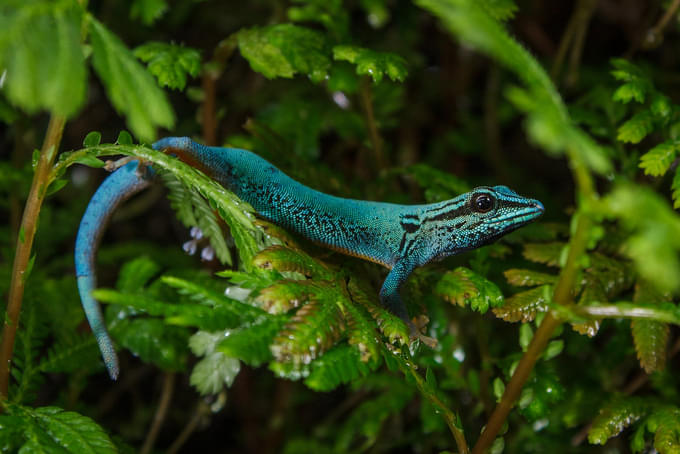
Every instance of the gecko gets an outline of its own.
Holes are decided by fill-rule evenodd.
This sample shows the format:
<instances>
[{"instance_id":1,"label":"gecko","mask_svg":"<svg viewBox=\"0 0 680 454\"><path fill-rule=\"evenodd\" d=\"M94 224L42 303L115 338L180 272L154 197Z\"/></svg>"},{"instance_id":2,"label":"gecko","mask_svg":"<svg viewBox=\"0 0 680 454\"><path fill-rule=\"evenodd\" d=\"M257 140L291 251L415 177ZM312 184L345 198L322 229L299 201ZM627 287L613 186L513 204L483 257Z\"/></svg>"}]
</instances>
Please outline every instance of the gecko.
<instances>
[{"instance_id":1,"label":"gecko","mask_svg":"<svg viewBox=\"0 0 680 454\"><path fill-rule=\"evenodd\" d=\"M534 220L544 213L544 207L540 201L522 196L505 186L482 186L449 200L430 204L406 205L342 198L317 191L296 181L256 154L244 149L203 146L186 137L167 137L152 144L153 149L163 151L198 169L243 200L249 203L261 217L325 247L380 264L390 269L379 292L379 299L386 308L406 322L413 332L415 327L400 296L400 288L415 268L434 261L491 243L502 236ZM116 354L99 306L91 294L96 286L94 262L97 246L110 216L120 203L150 185L154 175L153 167L134 160L114 171L95 192L81 221L75 244L75 261L78 289L85 312L111 378L116 379L119 369Z\"/></svg>"}]
</instances>

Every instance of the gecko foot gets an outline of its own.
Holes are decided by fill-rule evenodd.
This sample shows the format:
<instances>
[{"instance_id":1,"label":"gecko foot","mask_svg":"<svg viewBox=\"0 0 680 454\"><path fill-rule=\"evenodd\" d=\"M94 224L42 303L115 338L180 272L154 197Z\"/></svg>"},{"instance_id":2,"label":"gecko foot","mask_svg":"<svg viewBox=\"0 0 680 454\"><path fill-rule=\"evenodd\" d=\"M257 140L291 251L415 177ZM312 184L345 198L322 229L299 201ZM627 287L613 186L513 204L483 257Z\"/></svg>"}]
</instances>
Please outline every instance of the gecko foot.
<instances>
[{"instance_id":1,"label":"gecko foot","mask_svg":"<svg viewBox=\"0 0 680 454\"><path fill-rule=\"evenodd\" d=\"M412 342L418 340L429 347L433 349L437 347L438 341L431 337L424 335L422 332L426 326L430 319L425 315L421 315L411 320L409 320L408 325L410 330L409 341Z\"/></svg>"}]
</instances>

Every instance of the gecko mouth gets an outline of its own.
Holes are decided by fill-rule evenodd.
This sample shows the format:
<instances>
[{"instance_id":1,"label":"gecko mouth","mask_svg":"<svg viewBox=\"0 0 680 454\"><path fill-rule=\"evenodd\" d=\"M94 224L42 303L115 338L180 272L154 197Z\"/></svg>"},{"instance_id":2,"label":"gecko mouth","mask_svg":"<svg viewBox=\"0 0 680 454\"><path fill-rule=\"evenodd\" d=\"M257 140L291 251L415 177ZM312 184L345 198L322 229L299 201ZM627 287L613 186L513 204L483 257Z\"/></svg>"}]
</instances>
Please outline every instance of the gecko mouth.
<instances>
[{"instance_id":1,"label":"gecko mouth","mask_svg":"<svg viewBox=\"0 0 680 454\"><path fill-rule=\"evenodd\" d=\"M523 210L508 216L505 216L494 220L491 224L494 225L503 222L513 221L519 225L526 223L540 216L544 213L545 209L542 203L538 201L533 201L533 203Z\"/></svg>"}]
</instances>

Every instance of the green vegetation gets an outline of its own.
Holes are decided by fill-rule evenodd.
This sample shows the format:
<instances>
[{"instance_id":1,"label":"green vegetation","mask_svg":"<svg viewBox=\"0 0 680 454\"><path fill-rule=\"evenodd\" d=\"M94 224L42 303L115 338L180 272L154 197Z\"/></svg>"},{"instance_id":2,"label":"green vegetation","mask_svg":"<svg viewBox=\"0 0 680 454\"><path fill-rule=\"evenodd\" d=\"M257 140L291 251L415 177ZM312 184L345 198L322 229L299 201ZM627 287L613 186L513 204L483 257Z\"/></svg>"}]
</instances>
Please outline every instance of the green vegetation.
<instances>
[{"instance_id":1,"label":"green vegetation","mask_svg":"<svg viewBox=\"0 0 680 454\"><path fill-rule=\"evenodd\" d=\"M0 448L4 452L247 452L270 453L421 452L425 453L680 452L680 383L678 369L680 310L680 98L677 54L679 1L622 2L586 0L550 4L505 0L303 0L226 3L154 0L4 0L0 5L0 118L2 122L0 178L0 293L5 314L0 347ZM402 296L435 346L409 342L406 324L380 306L377 292L386 272L380 266L322 249L256 217L251 208L197 170L147 146L162 135L187 135L207 143L252 149L295 178L319 190L348 197L406 203L446 200L477 185L505 184L545 203L545 217L489 246L416 270ZM153 188L128 203L115 218L99 249L99 299L121 358L121 378L109 382L79 302L71 257L78 223L108 161L134 155L154 165L160 176ZM205 262L182 252L182 245L205 253ZM202 238L189 237L192 226L201 228Z\"/></svg>"}]
</instances>

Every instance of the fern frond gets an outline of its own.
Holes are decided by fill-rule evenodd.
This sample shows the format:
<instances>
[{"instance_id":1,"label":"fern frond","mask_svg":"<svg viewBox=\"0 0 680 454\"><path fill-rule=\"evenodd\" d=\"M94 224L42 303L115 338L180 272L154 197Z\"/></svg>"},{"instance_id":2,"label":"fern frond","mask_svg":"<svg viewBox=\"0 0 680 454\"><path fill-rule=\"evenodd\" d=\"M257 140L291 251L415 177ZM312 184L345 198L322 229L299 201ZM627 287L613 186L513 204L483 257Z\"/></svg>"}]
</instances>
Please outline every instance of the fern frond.
<instances>
[{"instance_id":1,"label":"fern frond","mask_svg":"<svg viewBox=\"0 0 680 454\"><path fill-rule=\"evenodd\" d=\"M504 300L503 295L496 285L483 277L464 267L459 267L451 271L445 273L436 285L435 289L435 293L451 303L464 307L469 304L472 309L484 314L490 307L494 308L502 305Z\"/></svg>"},{"instance_id":2,"label":"fern frond","mask_svg":"<svg viewBox=\"0 0 680 454\"><path fill-rule=\"evenodd\" d=\"M311 278L320 279L333 279L336 275L326 265L308 255L300 250L296 250L281 246L272 246L257 254L253 260L253 265L259 268L266 269L272 269L281 272L297 272Z\"/></svg>"},{"instance_id":3,"label":"fern frond","mask_svg":"<svg viewBox=\"0 0 680 454\"><path fill-rule=\"evenodd\" d=\"M42 384L43 380L40 369L36 363L37 356L48 332L42 327L34 304L30 304L25 306L24 314L20 320L21 328L17 334L15 350L11 373L17 385L12 387L11 398L12 402L19 403L28 402L34 399L38 388Z\"/></svg>"},{"instance_id":4,"label":"fern frond","mask_svg":"<svg viewBox=\"0 0 680 454\"><path fill-rule=\"evenodd\" d=\"M553 267L558 267L562 251L566 244L562 242L551 242L549 243L529 243L524 245L523 252L523 256L528 260L533 262L540 263Z\"/></svg>"},{"instance_id":5,"label":"fern frond","mask_svg":"<svg viewBox=\"0 0 680 454\"><path fill-rule=\"evenodd\" d=\"M503 272L509 284L516 286L535 286L547 284L554 285L557 281L557 276L551 274L539 272L533 270L523 269L509 269Z\"/></svg>"},{"instance_id":6,"label":"fern frond","mask_svg":"<svg viewBox=\"0 0 680 454\"><path fill-rule=\"evenodd\" d=\"M205 305L177 303L171 304L153 299L142 293L124 293L108 289L97 289L93 293L96 298L103 303L122 305L153 316L164 317L166 323L171 325L196 327L200 329L211 331L239 326L242 322L240 315L230 308L222 306L210 307Z\"/></svg>"},{"instance_id":7,"label":"fern frond","mask_svg":"<svg viewBox=\"0 0 680 454\"><path fill-rule=\"evenodd\" d=\"M617 136L617 140L628 143L636 144L643 140L647 135L653 131L655 119L653 113L649 110L642 110L623 123L618 129Z\"/></svg>"},{"instance_id":8,"label":"fern frond","mask_svg":"<svg viewBox=\"0 0 680 454\"><path fill-rule=\"evenodd\" d=\"M239 359L252 366L258 366L272 359L273 357L269 346L273 343L276 336L289 321L289 317L282 316L276 317L266 317L256 323L246 327L231 331L217 346L217 350L225 354L230 357Z\"/></svg>"},{"instance_id":9,"label":"fern frond","mask_svg":"<svg viewBox=\"0 0 680 454\"><path fill-rule=\"evenodd\" d=\"M223 264L231 266L232 262L231 254L225 238L222 226L215 213L209 204L199 193L199 192L188 187L171 173L167 172L163 172L163 180L169 190L168 198L179 219L187 228L196 227L200 228L202 233L209 241L219 261Z\"/></svg>"},{"instance_id":10,"label":"fern frond","mask_svg":"<svg viewBox=\"0 0 680 454\"><path fill-rule=\"evenodd\" d=\"M348 343L359 351L361 361L375 363L380 359L379 340L374 323L370 320L370 316L363 306L357 305L352 302L346 304L342 303L341 306L346 323L346 330L348 338Z\"/></svg>"},{"instance_id":11,"label":"fern frond","mask_svg":"<svg viewBox=\"0 0 680 454\"><path fill-rule=\"evenodd\" d=\"M676 209L680 208L680 165L676 169L674 177L671 185L673 204L673 208Z\"/></svg>"},{"instance_id":12,"label":"fern frond","mask_svg":"<svg viewBox=\"0 0 680 454\"><path fill-rule=\"evenodd\" d=\"M360 353L354 348L348 345L338 345L326 352L312 363L310 375L305 379L305 384L310 388L316 391L330 391L343 384L349 383L360 377L368 375L373 370L375 370L376 362L372 366L361 360Z\"/></svg>"},{"instance_id":13,"label":"fern frond","mask_svg":"<svg viewBox=\"0 0 680 454\"><path fill-rule=\"evenodd\" d=\"M365 309L377 324L384 336L392 343L397 342L401 345L407 345L409 341L409 330L405 323L398 317L387 310L378 302L374 292L365 289L362 281L352 278L348 284L348 290L352 301Z\"/></svg>"},{"instance_id":14,"label":"fern frond","mask_svg":"<svg viewBox=\"0 0 680 454\"><path fill-rule=\"evenodd\" d=\"M680 147L680 143L674 140L668 140L657 145L640 157L639 167L643 169L646 175L657 176L662 176L667 172L677 155L678 150Z\"/></svg>"},{"instance_id":15,"label":"fern frond","mask_svg":"<svg viewBox=\"0 0 680 454\"><path fill-rule=\"evenodd\" d=\"M257 295L256 300L264 310L271 314L282 314L288 312L290 309L299 307L307 302L312 296L321 291L327 286L333 284L329 281L303 280L282 280L262 290Z\"/></svg>"},{"instance_id":16,"label":"fern frond","mask_svg":"<svg viewBox=\"0 0 680 454\"><path fill-rule=\"evenodd\" d=\"M344 328L344 322L341 311L334 298L335 292L329 291L330 295L317 294L318 300L310 301L299 309L287 324L279 333L271 346L272 353L278 361L291 361L295 363L308 363L333 346L342 336Z\"/></svg>"},{"instance_id":17,"label":"fern frond","mask_svg":"<svg viewBox=\"0 0 680 454\"><path fill-rule=\"evenodd\" d=\"M657 417L658 423L655 434L654 443L654 448L661 454L680 454L680 409L675 408L663 410Z\"/></svg>"},{"instance_id":18,"label":"fern frond","mask_svg":"<svg viewBox=\"0 0 680 454\"><path fill-rule=\"evenodd\" d=\"M585 280L583 290L578 301L578 305L588 305L594 302L602 302L607 301L607 296L601 282L589 275ZM579 333L593 338L599 330L601 322L600 320L588 320L582 322L572 323L572 328Z\"/></svg>"},{"instance_id":19,"label":"fern frond","mask_svg":"<svg viewBox=\"0 0 680 454\"><path fill-rule=\"evenodd\" d=\"M169 326L160 319L138 318L131 320L124 319L118 321L110 331L117 344L131 351L134 355L139 356L142 361L153 364L166 371L185 371L188 352L188 345L189 333L186 328L175 326Z\"/></svg>"},{"instance_id":20,"label":"fern frond","mask_svg":"<svg viewBox=\"0 0 680 454\"><path fill-rule=\"evenodd\" d=\"M53 345L49 350L46 357L41 361L38 367L42 372L70 372L83 369L90 370L98 369L102 367L100 360L100 354L95 337L88 333L78 333L67 340L63 340Z\"/></svg>"},{"instance_id":21,"label":"fern frond","mask_svg":"<svg viewBox=\"0 0 680 454\"><path fill-rule=\"evenodd\" d=\"M588 434L588 439L591 444L605 444L607 440L621 433L623 430L647 415L650 409L650 405L644 398L638 397L620 397L612 401L600 410L599 414L593 422Z\"/></svg>"},{"instance_id":22,"label":"fern frond","mask_svg":"<svg viewBox=\"0 0 680 454\"><path fill-rule=\"evenodd\" d=\"M516 322L520 321L524 323L533 320L539 312L546 312L548 309L548 302L550 301L552 293L552 286L548 285L543 285L532 289L515 294L505 300L505 304L502 307L494 308L493 311L496 316L508 322Z\"/></svg>"},{"instance_id":23,"label":"fern frond","mask_svg":"<svg viewBox=\"0 0 680 454\"><path fill-rule=\"evenodd\" d=\"M249 304L243 303L211 289L193 282L178 277L170 276L162 276L161 281L177 290L181 294L186 295L203 304L207 304L224 313L230 312L235 320L236 318L239 324L250 322L263 315L262 310Z\"/></svg>"},{"instance_id":24,"label":"fern frond","mask_svg":"<svg viewBox=\"0 0 680 454\"><path fill-rule=\"evenodd\" d=\"M127 292L131 292L138 291L148 283L151 278L159 272L160 266L148 257L143 256L135 259L124 264L120 271L116 286L120 291Z\"/></svg>"},{"instance_id":25,"label":"fern frond","mask_svg":"<svg viewBox=\"0 0 680 454\"><path fill-rule=\"evenodd\" d=\"M586 271L589 278L599 281L608 298L613 298L622 292L630 289L634 283L635 275L629 262L609 257L600 253L596 252L589 254L591 265ZM598 301L605 301L603 299Z\"/></svg>"},{"instance_id":26,"label":"fern frond","mask_svg":"<svg viewBox=\"0 0 680 454\"><path fill-rule=\"evenodd\" d=\"M666 351L669 334L669 324L651 320L631 320L631 330L638 358L641 366L648 374L657 371L663 370L665 367L667 355ZM639 302L652 303L664 301L664 297L647 283L641 282L636 287L633 302Z\"/></svg>"}]
</instances>

